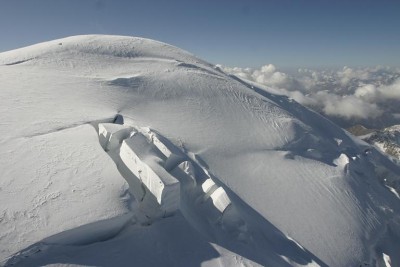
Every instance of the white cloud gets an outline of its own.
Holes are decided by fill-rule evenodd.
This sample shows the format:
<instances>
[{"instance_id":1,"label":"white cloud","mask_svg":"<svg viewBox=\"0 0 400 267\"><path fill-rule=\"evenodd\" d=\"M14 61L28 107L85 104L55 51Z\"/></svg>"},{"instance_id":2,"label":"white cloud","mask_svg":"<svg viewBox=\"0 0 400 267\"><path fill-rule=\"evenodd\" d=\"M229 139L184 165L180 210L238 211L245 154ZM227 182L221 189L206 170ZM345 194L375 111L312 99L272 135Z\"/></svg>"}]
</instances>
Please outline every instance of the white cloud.
<instances>
[{"instance_id":1,"label":"white cloud","mask_svg":"<svg viewBox=\"0 0 400 267\"><path fill-rule=\"evenodd\" d=\"M371 102L377 99L379 93L375 85L371 84L365 84L367 85L363 85L356 89L354 95L359 98Z\"/></svg>"},{"instance_id":2,"label":"white cloud","mask_svg":"<svg viewBox=\"0 0 400 267\"><path fill-rule=\"evenodd\" d=\"M342 96L330 94L326 94L321 98L323 105L322 110L326 115L330 115L337 116L348 119L355 118L365 119L370 118L375 118L381 115L382 111L376 104L372 103L365 102L361 99L355 96L351 95Z\"/></svg>"},{"instance_id":3,"label":"white cloud","mask_svg":"<svg viewBox=\"0 0 400 267\"><path fill-rule=\"evenodd\" d=\"M384 98L389 99L400 100L400 78L398 78L393 84L381 86L379 89L380 92Z\"/></svg>"},{"instance_id":4,"label":"white cloud","mask_svg":"<svg viewBox=\"0 0 400 267\"><path fill-rule=\"evenodd\" d=\"M265 65L261 67L261 72L266 73L274 73L276 71L276 67L274 65L270 64L266 65Z\"/></svg>"},{"instance_id":5,"label":"white cloud","mask_svg":"<svg viewBox=\"0 0 400 267\"><path fill-rule=\"evenodd\" d=\"M396 109L395 105L400 105L400 69L379 66L372 68L351 68L346 66L339 70L320 70L298 69L297 73L290 75L281 71L272 64L267 64L258 69L242 68L231 68L220 66L224 71L245 79L253 81L279 90L284 94L294 99L298 102L314 109L330 117L338 117L346 119L372 119L377 118L385 113L396 119L400 119L398 115L389 113Z\"/></svg>"},{"instance_id":6,"label":"white cloud","mask_svg":"<svg viewBox=\"0 0 400 267\"><path fill-rule=\"evenodd\" d=\"M372 84L363 85L356 89L355 94L358 97L366 100L370 102L383 102L387 100L400 100L400 77L391 84L387 85L376 86Z\"/></svg>"},{"instance_id":7,"label":"white cloud","mask_svg":"<svg viewBox=\"0 0 400 267\"><path fill-rule=\"evenodd\" d=\"M368 70L370 69L361 69L357 70L345 66L342 70L337 72L337 75L340 79L341 84L343 85L347 85L350 81L355 80L361 81L366 80L368 80L370 77L370 73Z\"/></svg>"}]
</instances>

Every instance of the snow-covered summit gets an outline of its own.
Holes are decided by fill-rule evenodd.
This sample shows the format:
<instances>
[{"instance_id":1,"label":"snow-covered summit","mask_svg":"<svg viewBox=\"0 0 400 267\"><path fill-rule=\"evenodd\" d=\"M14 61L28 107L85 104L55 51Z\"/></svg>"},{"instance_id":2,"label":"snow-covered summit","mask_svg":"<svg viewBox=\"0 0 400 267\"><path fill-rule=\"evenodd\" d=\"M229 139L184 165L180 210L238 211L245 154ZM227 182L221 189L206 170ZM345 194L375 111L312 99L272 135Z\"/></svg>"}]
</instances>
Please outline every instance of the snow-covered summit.
<instances>
[{"instance_id":1,"label":"snow-covered summit","mask_svg":"<svg viewBox=\"0 0 400 267\"><path fill-rule=\"evenodd\" d=\"M1 58L1 63L10 65L24 63L33 60L42 60L46 59L53 60L54 63L60 63L54 60L62 58L69 59L85 55L110 57L129 58L152 58L188 61L201 61L188 52L168 44L144 38L136 37L101 35L83 35L81 36L74 36L33 45L23 48L2 53Z\"/></svg>"},{"instance_id":2,"label":"snow-covered summit","mask_svg":"<svg viewBox=\"0 0 400 267\"><path fill-rule=\"evenodd\" d=\"M0 256L5 265L16 263L23 265L66 264L115 266L132 265L132 260L139 266L257 265L284 266L292 265L353 266L372 263L383 267L389 258L393 266L399 265L399 182L400 168L369 145L354 138L326 119L290 99L223 73L217 68L176 47L147 39L117 36L88 35L65 38L0 54L0 133L1 137L0 166L4 171L0 180ZM109 125L117 113L124 117L123 126ZM105 146L101 138L107 138L111 145Z\"/></svg>"}]
</instances>

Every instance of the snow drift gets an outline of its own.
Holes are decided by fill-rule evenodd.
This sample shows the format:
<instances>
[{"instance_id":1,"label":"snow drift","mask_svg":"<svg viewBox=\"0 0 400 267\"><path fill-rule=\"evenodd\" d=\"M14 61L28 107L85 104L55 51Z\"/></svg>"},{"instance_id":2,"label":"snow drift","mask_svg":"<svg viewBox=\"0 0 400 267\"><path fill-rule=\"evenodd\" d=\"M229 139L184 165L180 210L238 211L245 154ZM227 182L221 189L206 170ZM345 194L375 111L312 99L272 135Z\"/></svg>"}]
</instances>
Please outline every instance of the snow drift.
<instances>
[{"instance_id":1,"label":"snow drift","mask_svg":"<svg viewBox=\"0 0 400 267\"><path fill-rule=\"evenodd\" d=\"M176 47L143 38L91 35L65 38L7 52L0 54L0 134L1 138L0 155L0 260L3 265L39 266L47 264L121 266L221 266L245 265L260 266L321 266L400 265L400 204L398 183L386 183L385 177L390 176L391 181L400 179L400 168L371 146L353 137L326 119L286 97L222 72L217 68ZM128 151L134 152L146 168L154 174L147 182L139 179L139 167L127 156ZM138 145L132 143L140 135L144 136Z\"/></svg>"}]
</instances>

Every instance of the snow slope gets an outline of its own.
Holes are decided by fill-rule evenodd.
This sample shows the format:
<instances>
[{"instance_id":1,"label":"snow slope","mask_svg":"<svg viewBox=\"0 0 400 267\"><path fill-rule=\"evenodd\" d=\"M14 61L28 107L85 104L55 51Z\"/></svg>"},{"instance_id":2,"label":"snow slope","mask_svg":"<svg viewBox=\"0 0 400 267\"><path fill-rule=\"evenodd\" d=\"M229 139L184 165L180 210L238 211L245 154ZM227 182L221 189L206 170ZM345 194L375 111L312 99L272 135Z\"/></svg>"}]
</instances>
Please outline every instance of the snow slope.
<instances>
[{"instance_id":1,"label":"snow slope","mask_svg":"<svg viewBox=\"0 0 400 267\"><path fill-rule=\"evenodd\" d=\"M0 261L2 265L39 266L45 265L148 266L359 266L363 264L374 266L400 266L400 204L398 182L384 183L387 176L392 182L400 179L400 168L367 143L359 141L326 119L293 101L270 90L225 74L215 67L176 47L147 39L117 36L88 35L65 38L7 52L0 54L0 168ZM105 130L104 123L113 123L116 114L122 115L124 127L131 129L130 135L119 134L111 149L106 148L99 133ZM176 189L166 190L151 181L175 181L179 182L179 198ZM176 211L168 207L162 205L164 197L178 199L179 204ZM152 178L146 183L141 176L145 169ZM141 163L137 165L129 163L135 154ZM171 159L165 148L180 157ZM154 136L167 147L161 149ZM140 142L134 138L146 138Z\"/></svg>"}]
</instances>

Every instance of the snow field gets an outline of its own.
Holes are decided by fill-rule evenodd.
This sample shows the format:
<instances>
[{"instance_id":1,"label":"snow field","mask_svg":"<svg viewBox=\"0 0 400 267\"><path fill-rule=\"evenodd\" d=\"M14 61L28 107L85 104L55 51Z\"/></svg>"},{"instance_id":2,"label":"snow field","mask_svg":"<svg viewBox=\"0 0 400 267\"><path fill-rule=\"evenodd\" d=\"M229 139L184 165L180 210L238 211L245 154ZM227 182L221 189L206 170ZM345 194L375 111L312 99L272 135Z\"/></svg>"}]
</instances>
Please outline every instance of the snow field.
<instances>
[{"instance_id":1,"label":"snow field","mask_svg":"<svg viewBox=\"0 0 400 267\"><path fill-rule=\"evenodd\" d=\"M92 126L88 124L78 126L37 136L17 139L3 146L9 153L0 153L0 163L9 166L3 173L0 182L0 249L0 267L2 260L27 246L27 242L33 244L54 235L48 242L55 244L68 244L73 245L89 241L96 242L119 231L132 215L129 206L131 202L130 196L126 194L128 186L117 170L113 168L111 159L105 154L99 145L95 132ZM62 236L57 234L89 224L92 226L74 235L78 240L68 234ZM19 233L19 238L15 238L15 233ZM88 209L83 203L92 207Z\"/></svg>"}]
</instances>

